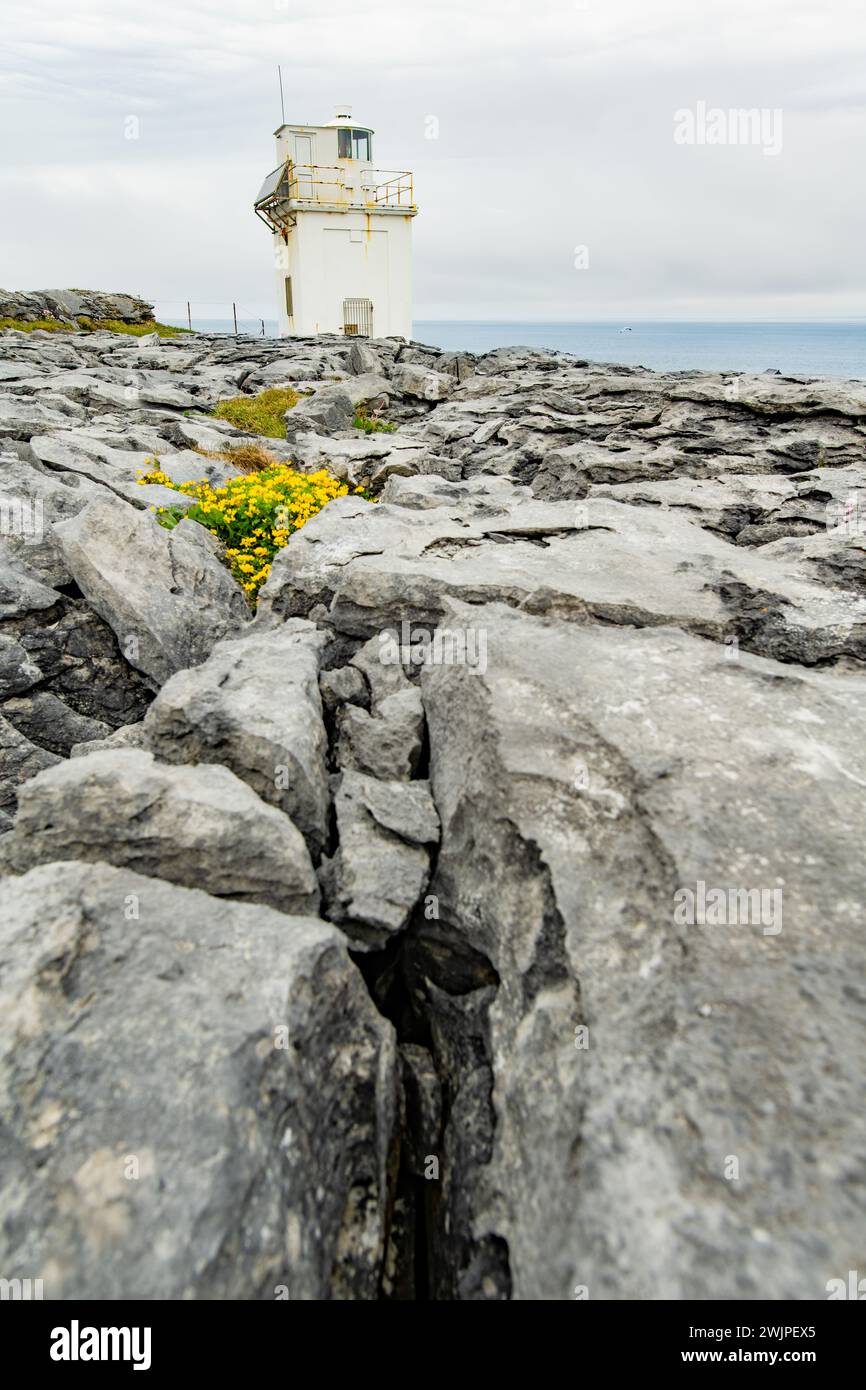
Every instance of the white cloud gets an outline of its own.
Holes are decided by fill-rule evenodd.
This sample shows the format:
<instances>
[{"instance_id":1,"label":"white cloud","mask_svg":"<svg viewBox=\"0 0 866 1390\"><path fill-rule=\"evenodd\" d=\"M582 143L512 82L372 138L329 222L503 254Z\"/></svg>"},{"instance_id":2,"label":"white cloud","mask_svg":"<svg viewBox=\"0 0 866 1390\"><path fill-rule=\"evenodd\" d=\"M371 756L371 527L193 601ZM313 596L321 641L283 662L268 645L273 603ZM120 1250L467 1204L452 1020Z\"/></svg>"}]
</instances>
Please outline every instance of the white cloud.
<instances>
[{"instance_id":1,"label":"white cloud","mask_svg":"<svg viewBox=\"0 0 866 1390\"><path fill-rule=\"evenodd\" d=\"M6 6L0 77L0 284L16 287L79 284L136 290L165 301L239 302L266 312L272 304L270 242L250 203L273 158L272 132L280 116L275 64L282 63L287 117L327 121L337 100L347 100L377 131L377 163L414 170L421 213L414 224L417 317L562 318L716 317L866 314L866 197L860 172L866 131L866 16L859 0L701 0L477 0L440 4L252 0L43 2L37 10L15 0ZM783 152L773 160L754 147L682 147L673 143L673 113L700 101L712 106L781 108L784 119ZM574 247L589 245L589 270L574 269ZM439 140L425 140L425 117L439 118ZM137 141L124 138L131 115L141 123Z\"/></svg>"}]
</instances>

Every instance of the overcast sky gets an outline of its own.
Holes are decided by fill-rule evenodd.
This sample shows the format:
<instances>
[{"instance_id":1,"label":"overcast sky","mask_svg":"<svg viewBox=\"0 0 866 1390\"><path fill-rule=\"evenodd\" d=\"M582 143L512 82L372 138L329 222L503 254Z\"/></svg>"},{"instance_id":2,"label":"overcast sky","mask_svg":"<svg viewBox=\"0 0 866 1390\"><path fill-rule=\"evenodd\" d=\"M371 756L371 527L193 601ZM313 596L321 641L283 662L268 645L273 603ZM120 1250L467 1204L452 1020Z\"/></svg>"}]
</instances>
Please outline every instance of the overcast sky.
<instances>
[{"instance_id":1,"label":"overcast sky","mask_svg":"<svg viewBox=\"0 0 866 1390\"><path fill-rule=\"evenodd\" d=\"M376 131L376 166L413 170L420 212L414 223L415 317L500 319L786 318L866 315L866 2L853 0L463 0L461 4L342 0L4 0L0 70L0 285L9 288L79 286L137 291L163 308L191 299L196 313L224 314L229 301L270 317L273 293L270 235L252 212L252 199L275 160L272 134L280 118L276 64L282 63L287 120L325 124L341 100ZM710 109L756 108L781 113L781 151L765 154L768 144L677 144L677 111L698 112L700 102Z\"/></svg>"}]
</instances>

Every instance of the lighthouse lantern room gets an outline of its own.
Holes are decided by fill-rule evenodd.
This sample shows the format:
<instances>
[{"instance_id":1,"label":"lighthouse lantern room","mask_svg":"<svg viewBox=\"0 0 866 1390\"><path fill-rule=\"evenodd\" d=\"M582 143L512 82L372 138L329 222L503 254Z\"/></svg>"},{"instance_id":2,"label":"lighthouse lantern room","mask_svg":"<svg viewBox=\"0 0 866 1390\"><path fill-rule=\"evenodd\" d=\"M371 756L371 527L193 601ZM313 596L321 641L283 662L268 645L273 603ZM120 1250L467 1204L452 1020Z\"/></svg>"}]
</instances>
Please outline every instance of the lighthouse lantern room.
<instances>
[{"instance_id":1,"label":"lighthouse lantern room","mask_svg":"<svg viewBox=\"0 0 866 1390\"><path fill-rule=\"evenodd\" d=\"M374 166L373 131L352 120L351 108L342 106L328 125L282 124L275 133L278 164L263 184L254 204L256 213L273 232L280 335L306 336L323 333L369 336L411 336L411 222L417 212L410 172L380 170Z\"/></svg>"}]
</instances>

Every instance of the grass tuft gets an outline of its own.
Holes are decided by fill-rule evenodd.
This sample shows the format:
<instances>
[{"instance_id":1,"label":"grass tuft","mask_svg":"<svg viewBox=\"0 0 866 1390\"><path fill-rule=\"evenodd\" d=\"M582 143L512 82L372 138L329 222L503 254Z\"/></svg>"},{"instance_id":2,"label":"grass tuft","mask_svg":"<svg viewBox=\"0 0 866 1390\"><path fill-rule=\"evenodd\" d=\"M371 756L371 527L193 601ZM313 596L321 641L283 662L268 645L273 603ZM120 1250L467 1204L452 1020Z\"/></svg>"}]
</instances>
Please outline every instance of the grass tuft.
<instances>
[{"instance_id":1,"label":"grass tuft","mask_svg":"<svg viewBox=\"0 0 866 1390\"><path fill-rule=\"evenodd\" d=\"M27 321L3 316L0 320L0 330L11 329L26 332L38 331L57 332L66 332L73 331L68 324L62 323L56 320L39 320Z\"/></svg>"},{"instance_id":2,"label":"grass tuft","mask_svg":"<svg viewBox=\"0 0 866 1390\"><path fill-rule=\"evenodd\" d=\"M82 316L77 320L77 324L53 319L49 320L42 319L30 321L6 317L0 318L0 329L11 329L24 332L41 331L75 334L84 332L105 331L139 337L156 332L161 338L172 338L183 335L189 335L189 330L167 325L154 321L132 324L116 320L94 320Z\"/></svg>"},{"instance_id":3,"label":"grass tuft","mask_svg":"<svg viewBox=\"0 0 866 1390\"><path fill-rule=\"evenodd\" d=\"M156 321L148 321L140 323L127 323L118 320L102 319L91 319L81 316L77 321L81 330L86 332L95 331L106 331L139 337L154 333L163 338L173 338L181 336L190 336L190 330Z\"/></svg>"},{"instance_id":4,"label":"grass tuft","mask_svg":"<svg viewBox=\"0 0 866 1390\"><path fill-rule=\"evenodd\" d=\"M260 444L250 443L213 451L196 446L195 451L205 457L222 460L234 465L242 473L253 473L280 466L282 461Z\"/></svg>"},{"instance_id":5,"label":"grass tuft","mask_svg":"<svg viewBox=\"0 0 866 1390\"><path fill-rule=\"evenodd\" d=\"M354 428L362 430L368 435L378 433L395 431L397 427L394 423L388 422L376 417L369 416L363 409L359 408L353 420Z\"/></svg>"},{"instance_id":6,"label":"grass tuft","mask_svg":"<svg viewBox=\"0 0 866 1390\"><path fill-rule=\"evenodd\" d=\"M260 392L254 396L240 396L220 401L211 413L214 417L226 420L240 428L270 438L286 438L285 411L294 407L300 398L299 393L289 387L273 387Z\"/></svg>"}]
</instances>

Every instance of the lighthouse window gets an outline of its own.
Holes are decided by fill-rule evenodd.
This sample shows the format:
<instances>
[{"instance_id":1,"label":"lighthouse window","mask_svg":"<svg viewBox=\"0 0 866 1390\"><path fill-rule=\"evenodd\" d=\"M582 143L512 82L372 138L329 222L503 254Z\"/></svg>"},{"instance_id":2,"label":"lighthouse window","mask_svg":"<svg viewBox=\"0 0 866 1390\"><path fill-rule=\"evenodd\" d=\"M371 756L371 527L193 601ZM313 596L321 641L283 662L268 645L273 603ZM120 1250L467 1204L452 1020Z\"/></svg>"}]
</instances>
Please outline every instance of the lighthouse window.
<instances>
[{"instance_id":1,"label":"lighthouse window","mask_svg":"<svg viewBox=\"0 0 866 1390\"><path fill-rule=\"evenodd\" d=\"M338 129L338 158L371 161L371 132L362 130Z\"/></svg>"}]
</instances>

